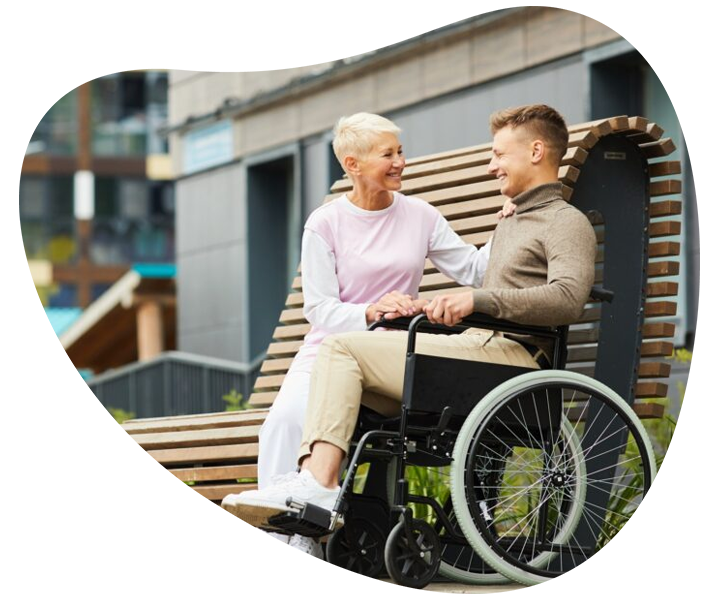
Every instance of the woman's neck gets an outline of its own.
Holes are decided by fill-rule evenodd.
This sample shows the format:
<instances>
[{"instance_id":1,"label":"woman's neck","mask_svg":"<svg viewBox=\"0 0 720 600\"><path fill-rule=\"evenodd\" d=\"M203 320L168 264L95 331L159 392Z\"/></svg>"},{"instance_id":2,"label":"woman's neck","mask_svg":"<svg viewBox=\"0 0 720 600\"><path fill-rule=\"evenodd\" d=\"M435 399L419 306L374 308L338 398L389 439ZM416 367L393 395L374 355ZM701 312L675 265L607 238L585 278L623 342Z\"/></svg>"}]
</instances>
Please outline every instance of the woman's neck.
<instances>
[{"instance_id":1,"label":"woman's neck","mask_svg":"<svg viewBox=\"0 0 720 600\"><path fill-rule=\"evenodd\" d=\"M383 210L391 205L394 197L392 192L388 190L379 190L371 191L359 189L358 187L354 187L351 191L347 193L347 198L356 206L365 210L372 211Z\"/></svg>"}]
</instances>

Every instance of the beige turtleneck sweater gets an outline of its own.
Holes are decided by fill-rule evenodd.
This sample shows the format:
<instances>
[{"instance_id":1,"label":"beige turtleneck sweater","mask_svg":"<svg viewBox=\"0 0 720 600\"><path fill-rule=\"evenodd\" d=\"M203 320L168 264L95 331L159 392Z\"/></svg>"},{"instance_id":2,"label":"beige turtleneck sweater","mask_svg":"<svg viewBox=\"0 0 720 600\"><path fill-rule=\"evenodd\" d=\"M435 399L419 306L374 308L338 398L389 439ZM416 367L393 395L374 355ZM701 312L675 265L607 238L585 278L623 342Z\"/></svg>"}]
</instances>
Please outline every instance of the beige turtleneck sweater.
<instances>
[{"instance_id":1,"label":"beige turtleneck sweater","mask_svg":"<svg viewBox=\"0 0 720 600\"><path fill-rule=\"evenodd\" d=\"M511 200L516 204L515 216L500 220L493 237L488 266L481 289L473 290L474 310L499 318L530 325L557 326L574 322L580 317L594 280L596 241L594 230L585 215L562 199L562 184L558 182L541 185L520 194Z\"/></svg>"}]
</instances>

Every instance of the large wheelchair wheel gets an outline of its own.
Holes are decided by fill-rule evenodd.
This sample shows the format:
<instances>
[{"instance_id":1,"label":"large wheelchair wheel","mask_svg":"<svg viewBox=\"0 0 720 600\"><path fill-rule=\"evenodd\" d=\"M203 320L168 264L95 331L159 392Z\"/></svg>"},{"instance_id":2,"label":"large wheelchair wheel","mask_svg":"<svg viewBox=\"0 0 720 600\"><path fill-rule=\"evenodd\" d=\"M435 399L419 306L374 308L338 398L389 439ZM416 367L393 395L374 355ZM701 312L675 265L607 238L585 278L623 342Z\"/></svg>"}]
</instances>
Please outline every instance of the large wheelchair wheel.
<instances>
[{"instance_id":1,"label":"large wheelchair wheel","mask_svg":"<svg viewBox=\"0 0 720 600\"><path fill-rule=\"evenodd\" d=\"M451 479L451 494L459 524L468 541L488 565L514 581L527 585L538 583L568 571L585 561L612 539L630 517L646 493L655 474L655 462L651 444L638 418L625 401L609 388L586 376L566 371L541 371L519 376L497 387L479 402L463 425L454 449ZM485 466L488 453L499 453L505 461L502 473L488 472Z\"/></svg>"}]
</instances>

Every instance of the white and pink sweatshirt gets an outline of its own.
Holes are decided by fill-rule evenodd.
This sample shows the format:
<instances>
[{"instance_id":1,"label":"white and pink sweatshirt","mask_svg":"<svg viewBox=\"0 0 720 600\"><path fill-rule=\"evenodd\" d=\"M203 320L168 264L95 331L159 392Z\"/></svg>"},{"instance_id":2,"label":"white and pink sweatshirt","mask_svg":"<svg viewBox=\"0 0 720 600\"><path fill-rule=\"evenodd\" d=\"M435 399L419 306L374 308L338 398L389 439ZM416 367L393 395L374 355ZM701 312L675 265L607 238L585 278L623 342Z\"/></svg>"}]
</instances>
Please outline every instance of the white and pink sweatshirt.
<instances>
[{"instance_id":1,"label":"white and pink sweatshirt","mask_svg":"<svg viewBox=\"0 0 720 600\"><path fill-rule=\"evenodd\" d=\"M461 240L438 210L423 200L395 192L392 205L379 211L367 211L356 206L344 195L316 209L306 221L302 244L302 276L305 317L312 326L290 368L290 372L301 371L310 372L319 346L325 336L331 333L363 330L367 328L365 313L367 306L377 301L386 293L396 290L417 297L426 257L430 259L438 270L462 285L480 287L488 264L490 242L479 250Z\"/></svg>"}]
</instances>

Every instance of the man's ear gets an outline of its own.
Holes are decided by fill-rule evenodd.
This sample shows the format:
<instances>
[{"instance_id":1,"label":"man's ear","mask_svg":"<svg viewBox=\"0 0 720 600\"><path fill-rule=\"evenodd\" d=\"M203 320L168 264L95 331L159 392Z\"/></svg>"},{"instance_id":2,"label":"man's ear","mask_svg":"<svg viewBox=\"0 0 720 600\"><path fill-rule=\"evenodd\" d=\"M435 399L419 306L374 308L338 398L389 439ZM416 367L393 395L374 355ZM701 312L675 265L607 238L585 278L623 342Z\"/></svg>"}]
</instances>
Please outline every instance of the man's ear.
<instances>
[{"instance_id":1,"label":"man's ear","mask_svg":"<svg viewBox=\"0 0 720 600\"><path fill-rule=\"evenodd\" d=\"M532 142L532 152L531 161L533 164L537 164L542 161L546 153L546 147L544 141L537 139Z\"/></svg>"}]
</instances>

